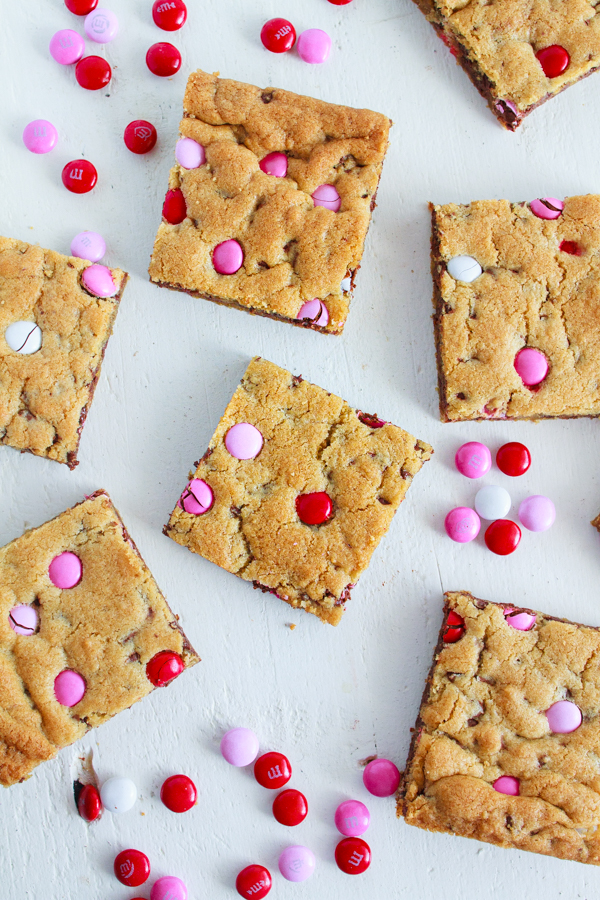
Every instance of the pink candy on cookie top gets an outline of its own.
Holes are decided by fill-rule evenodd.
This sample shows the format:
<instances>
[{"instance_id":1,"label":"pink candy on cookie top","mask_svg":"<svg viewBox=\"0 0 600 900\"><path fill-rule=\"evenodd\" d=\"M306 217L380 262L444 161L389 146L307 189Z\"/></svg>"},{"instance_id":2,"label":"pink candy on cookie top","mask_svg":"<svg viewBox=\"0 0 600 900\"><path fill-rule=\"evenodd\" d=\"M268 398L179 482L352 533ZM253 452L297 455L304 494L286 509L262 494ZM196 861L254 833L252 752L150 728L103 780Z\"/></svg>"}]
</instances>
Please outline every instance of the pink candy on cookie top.
<instances>
[{"instance_id":1,"label":"pink candy on cookie top","mask_svg":"<svg viewBox=\"0 0 600 900\"><path fill-rule=\"evenodd\" d=\"M56 699L61 705L68 707L72 707L78 704L86 693L86 683L83 677L78 673L70 669L65 669L56 676L54 683L54 691Z\"/></svg>"},{"instance_id":2,"label":"pink candy on cookie top","mask_svg":"<svg viewBox=\"0 0 600 900\"><path fill-rule=\"evenodd\" d=\"M544 353L534 348L522 348L516 355L514 363L515 369L525 385L531 387L539 385L546 378L549 368L548 361Z\"/></svg>"},{"instance_id":3,"label":"pink candy on cookie top","mask_svg":"<svg viewBox=\"0 0 600 900\"><path fill-rule=\"evenodd\" d=\"M297 315L297 320L308 320L313 324L320 327L325 327L329 322L329 314L326 306L320 299L315 299L305 302L300 309Z\"/></svg>"},{"instance_id":4,"label":"pink candy on cookie top","mask_svg":"<svg viewBox=\"0 0 600 900\"><path fill-rule=\"evenodd\" d=\"M118 288L113 279L111 271L104 265L93 264L82 271L82 283L89 293L100 298L107 298L115 296L118 292Z\"/></svg>"},{"instance_id":5,"label":"pink candy on cookie top","mask_svg":"<svg viewBox=\"0 0 600 900\"><path fill-rule=\"evenodd\" d=\"M211 509L214 503L214 494L211 487L203 479L192 479L185 488L177 504L187 512L194 515L203 515Z\"/></svg>"},{"instance_id":6,"label":"pink candy on cookie top","mask_svg":"<svg viewBox=\"0 0 600 900\"><path fill-rule=\"evenodd\" d=\"M534 199L529 205L531 211L535 216L541 219L552 220L559 218L564 209L564 202L556 198L548 198Z\"/></svg>"},{"instance_id":7,"label":"pink candy on cookie top","mask_svg":"<svg viewBox=\"0 0 600 900\"><path fill-rule=\"evenodd\" d=\"M498 792L506 795L515 796L519 796L520 790L520 784L518 779L512 776L504 775L495 780L492 786Z\"/></svg>"},{"instance_id":8,"label":"pink candy on cookie top","mask_svg":"<svg viewBox=\"0 0 600 900\"><path fill-rule=\"evenodd\" d=\"M54 586L61 589L71 589L77 585L82 580L83 569L81 561L77 555L69 551L66 551L54 557L49 566L48 573L51 581Z\"/></svg>"},{"instance_id":9,"label":"pink candy on cookie top","mask_svg":"<svg viewBox=\"0 0 600 900\"><path fill-rule=\"evenodd\" d=\"M259 164L260 169L266 174L276 177L284 177L287 175L288 165L288 157L283 152L273 152L263 157Z\"/></svg>"},{"instance_id":10,"label":"pink candy on cookie top","mask_svg":"<svg viewBox=\"0 0 600 900\"><path fill-rule=\"evenodd\" d=\"M229 239L219 244L214 248L212 257L213 261L213 265L217 273L224 275L228 275L235 274L242 267L244 259L244 254L240 243L234 239Z\"/></svg>"},{"instance_id":11,"label":"pink candy on cookie top","mask_svg":"<svg viewBox=\"0 0 600 900\"><path fill-rule=\"evenodd\" d=\"M341 198L335 186L330 184L323 184L316 188L312 195L312 197L315 207L320 206L330 210L334 212L338 212L341 206Z\"/></svg>"},{"instance_id":12,"label":"pink candy on cookie top","mask_svg":"<svg viewBox=\"0 0 600 900\"><path fill-rule=\"evenodd\" d=\"M177 161L183 168L190 170L198 168L205 163L206 157L204 148L201 144L190 138L181 138L177 143L175 152Z\"/></svg>"},{"instance_id":13,"label":"pink candy on cookie top","mask_svg":"<svg viewBox=\"0 0 600 900\"><path fill-rule=\"evenodd\" d=\"M225 437L225 446L230 455L240 460L245 460L254 459L260 452L264 444L264 440L262 434L256 427L249 423L238 423L230 428Z\"/></svg>"},{"instance_id":14,"label":"pink candy on cookie top","mask_svg":"<svg viewBox=\"0 0 600 900\"><path fill-rule=\"evenodd\" d=\"M18 635L25 636L29 636L33 634L38 630L39 618L37 611L33 606L22 604L12 608L9 613L9 623L13 631Z\"/></svg>"},{"instance_id":15,"label":"pink candy on cookie top","mask_svg":"<svg viewBox=\"0 0 600 900\"><path fill-rule=\"evenodd\" d=\"M525 631L531 630L536 625L536 616L525 612L520 612L510 608L505 608L504 614L507 624L516 630Z\"/></svg>"},{"instance_id":16,"label":"pink candy on cookie top","mask_svg":"<svg viewBox=\"0 0 600 900\"><path fill-rule=\"evenodd\" d=\"M562 700L555 703L546 711L546 715L551 732L557 734L566 734L571 733L576 730L581 726L583 718L581 711L575 703L566 700Z\"/></svg>"}]
</instances>

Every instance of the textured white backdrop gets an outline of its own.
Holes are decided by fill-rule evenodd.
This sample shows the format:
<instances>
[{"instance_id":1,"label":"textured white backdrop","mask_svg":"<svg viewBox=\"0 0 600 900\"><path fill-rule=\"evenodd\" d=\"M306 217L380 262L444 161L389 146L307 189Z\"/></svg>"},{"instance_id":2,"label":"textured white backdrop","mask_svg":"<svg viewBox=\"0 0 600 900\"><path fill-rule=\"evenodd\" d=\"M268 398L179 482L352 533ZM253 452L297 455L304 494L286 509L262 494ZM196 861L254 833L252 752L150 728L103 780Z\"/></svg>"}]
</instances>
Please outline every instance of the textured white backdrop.
<instances>
[{"instance_id":1,"label":"textured white backdrop","mask_svg":"<svg viewBox=\"0 0 600 900\"><path fill-rule=\"evenodd\" d=\"M523 604L599 626L600 541L588 522L600 509L596 421L446 425L439 424L431 321L428 200L446 202L497 197L518 200L599 190L600 74L580 83L532 115L516 136L503 131L411 0L357 0L341 8L322 0L188 0L188 24L171 37L152 25L150 0L113 0L121 34L104 48L87 43L87 52L106 56L115 70L110 89L89 94L76 84L73 69L56 65L46 49L55 30L84 25L57 0L2 0L0 40L0 232L67 253L72 236L82 229L99 230L108 242L107 262L131 273L82 441L77 471L0 447L1 544L40 524L97 488L106 487L204 662L40 768L27 783L0 792L0 889L5 900L149 897L150 888L124 889L111 874L116 852L131 845L149 854L155 875L177 874L187 882L191 900L233 898L235 873L251 861L264 862L274 874L273 898L471 900L481 897L592 898L600 882L597 869L419 831L395 820L393 801L370 798L362 786L359 760L374 753L391 757L402 768L439 624L442 589L468 589L485 598ZM196 67L263 86L275 85L328 100L385 112L396 121L350 318L342 338L314 334L150 286L147 267L171 164L186 77ZM421 472L353 596L342 624L335 630L228 575L168 540L160 533L194 460L199 458L250 357L258 353L431 442L437 453ZM508 560L492 556L481 542L456 546L443 535L443 517L451 506L471 503L477 486L453 470L452 457L460 442L486 440L493 450L511 438L528 443L535 460L527 476L512 482L496 470L485 480L511 489L515 505L528 493L548 493L557 502L558 522L547 535L524 534L520 549ZM290 785L305 791L311 810L297 829L280 827L269 812L272 798L247 771L228 768L217 751L222 731L241 723L257 730L262 748L286 751L295 771ZM129 775L139 787L140 800L133 812L88 826L75 815L70 770L79 753L92 748L98 776ZM333 812L338 802L354 795L370 806L373 862L368 873L351 879L335 868ZM257 38L263 22L274 15L290 18L298 29L324 27L334 38L330 61L310 68L295 55L268 55ZM277 873L277 854L289 843L306 843L317 853L317 872L305 885L289 885ZM157 799L163 778L178 771L192 775L199 788L199 805L189 814L174 816ZM159 40L172 40L183 52L182 72L170 80L154 78L145 67L145 50ZM69 195L59 180L64 163L83 155L98 167L99 184L89 196ZM24 150L20 135L30 119L53 120L61 136L52 154L38 158ZM149 118L160 132L157 148L145 158L128 153L121 138L125 125L134 118Z\"/></svg>"}]
</instances>

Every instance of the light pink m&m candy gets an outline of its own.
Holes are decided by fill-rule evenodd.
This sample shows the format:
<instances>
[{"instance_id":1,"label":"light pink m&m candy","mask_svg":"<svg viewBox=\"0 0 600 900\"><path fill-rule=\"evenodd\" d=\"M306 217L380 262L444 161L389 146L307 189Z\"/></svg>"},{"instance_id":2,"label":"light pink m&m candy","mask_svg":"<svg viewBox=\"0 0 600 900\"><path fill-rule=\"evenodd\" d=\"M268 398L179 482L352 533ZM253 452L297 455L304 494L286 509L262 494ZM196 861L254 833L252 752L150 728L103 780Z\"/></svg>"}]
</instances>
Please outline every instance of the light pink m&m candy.
<instances>
[{"instance_id":1,"label":"light pink m&m candy","mask_svg":"<svg viewBox=\"0 0 600 900\"><path fill-rule=\"evenodd\" d=\"M444 523L446 532L453 541L460 543L466 543L475 539L479 533L481 525L480 519L477 513L473 509L465 507L459 507L450 511L447 515Z\"/></svg>"},{"instance_id":2,"label":"light pink m&m candy","mask_svg":"<svg viewBox=\"0 0 600 900\"><path fill-rule=\"evenodd\" d=\"M284 177L287 175L288 165L288 157L283 152L273 152L262 158L259 164L260 169L266 174L276 177Z\"/></svg>"},{"instance_id":3,"label":"light pink m&m candy","mask_svg":"<svg viewBox=\"0 0 600 900\"><path fill-rule=\"evenodd\" d=\"M489 472L492 464L491 454L489 448L485 445L479 442L469 442L462 445L458 450L455 456L455 465L459 472L469 478L474 479L480 478Z\"/></svg>"},{"instance_id":4,"label":"light pink m&m candy","mask_svg":"<svg viewBox=\"0 0 600 900\"><path fill-rule=\"evenodd\" d=\"M335 186L328 184L321 185L313 192L312 197L315 207L321 206L335 212L339 211L341 204L341 199Z\"/></svg>"},{"instance_id":5,"label":"light pink m&m candy","mask_svg":"<svg viewBox=\"0 0 600 900\"><path fill-rule=\"evenodd\" d=\"M98 8L89 13L84 22L84 29L88 38L98 43L104 44L113 40L116 36L118 32L118 20L116 16L112 11L105 8Z\"/></svg>"},{"instance_id":6,"label":"light pink m&m candy","mask_svg":"<svg viewBox=\"0 0 600 900\"><path fill-rule=\"evenodd\" d=\"M244 256L242 248L238 241L231 239L218 244L214 249L212 257L215 270L220 274L225 275L229 275L234 274L242 267Z\"/></svg>"},{"instance_id":7,"label":"light pink m&m candy","mask_svg":"<svg viewBox=\"0 0 600 900\"><path fill-rule=\"evenodd\" d=\"M556 516L556 512L554 504L549 498L542 495L532 495L523 500L519 506L518 515L520 521L527 529L533 532L543 532L549 529L554 523Z\"/></svg>"},{"instance_id":8,"label":"light pink m&m candy","mask_svg":"<svg viewBox=\"0 0 600 900\"><path fill-rule=\"evenodd\" d=\"M10 610L9 617L9 623L14 632L19 635L25 636L29 636L35 633L38 627L38 614L36 610L33 606L23 604L14 607Z\"/></svg>"},{"instance_id":9,"label":"light pink m&m candy","mask_svg":"<svg viewBox=\"0 0 600 900\"><path fill-rule=\"evenodd\" d=\"M105 266L94 264L84 269L82 276L82 282L86 289L92 294L100 298L106 298L115 296L118 290L112 276L111 270Z\"/></svg>"},{"instance_id":10,"label":"light pink m&m candy","mask_svg":"<svg viewBox=\"0 0 600 900\"><path fill-rule=\"evenodd\" d=\"M99 262L106 253L106 245L104 240L100 234L89 231L85 231L76 235L73 239L70 247L71 255L95 263Z\"/></svg>"},{"instance_id":11,"label":"light pink m&m candy","mask_svg":"<svg viewBox=\"0 0 600 900\"><path fill-rule=\"evenodd\" d=\"M51 582L57 587L61 589L70 589L76 586L81 581L82 575L82 563L78 556L72 552L66 551L55 557L50 564L48 572Z\"/></svg>"},{"instance_id":12,"label":"light pink m&m candy","mask_svg":"<svg viewBox=\"0 0 600 900\"><path fill-rule=\"evenodd\" d=\"M25 128L23 132L23 141L27 149L36 154L44 154L50 152L56 144L58 135L56 129L52 123L46 120L41 119L30 122Z\"/></svg>"},{"instance_id":13,"label":"light pink m&m candy","mask_svg":"<svg viewBox=\"0 0 600 900\"><path fill-rule=\"evenodd\" d=\"M150 896L151 900L187 900L188 894L186 886L182 880L174 876L166 876L157 880L152 888Z\"/></svg>"},{"instance_id":14,"label":"light pink m&m candy","mask_svg":"<svg viewBox=\"0 0 600 900\"><path fill-rule=\"evenodd\" d=\"M177 504L187 512L194 515L202 515L210 510L214 503L214 494L210 486L203 479L192 479L185 488Z\"/></svg>"},{"instance_id":15,"label":"light pink m&m candy","mask_svg":"<svg viewBox=\"0 0 600 900\"><path fill-rule=\"evenodd\" d=\"M303 304L298 313L296 318L300 320L308 319L311 323L324 328L329 322L329 314L327 308L323 302L318 299L314 299Z\"/></svg>"},{"instance_id":16,"label":"light pink m&m candy","mask_svg":"<svg viewBox=\"0 0 600 900\"><path fill-rule=\"evenodd\" d=\"M532 212L536 217L547 220L558 219L564 209L564 202L556 198L542 198L533 200L530 204L530 208Z\"/></svg>"},{"instance_id":17,"label":"light pink m&m candy","mask_svg":"<svg viewBox=\"0 0 600 900\"><path fill-rule=\"evenodd\" d=\"M205 163L205 150L203 146L196 141L190 138L182 138L177 142L176 149L176 158L178 163L187 170L196 169Z\"/></svg>"},{"instance_id":18,"label":"light pink m&m candy","mask_svg":"<svg viewBox=\"0 0 600 900\"><path fill-rule=\"evenodd\" d=\"M230 428L225 437L225 446L229 453L235 458L242 460L254 459L260 452L263 446L264 441L261 432L254 426L249 423L238 423Z\"/></svg>"},{"instance_id":19,"label":"light pink m&m candy","mask_svg":"<svg viewBox=\"0 0 600 900\"><path fill-rule=\"evenodd\" d=\"M518 796L520 792L520 787L519 780L512 776L508 776L504 775L496 779L492 786L498 792L507 795L514 796Z\"/></svg>"},{"instance_id":20,"label":"light pink m&m candy","mask_svg":"<svg viewBox=\"0 0 600 900\"><path fill-rule=\"evenodd\" d=\"M56 676L54 683L54 691L56 699L61 705L68 707L72 707L79 703L85 694L86 690L86 684L84 678L78 673L69 669L65 669Z\"/></svg>"},{"instance_id":21,"label":"light pink m&m candy","mask_svg":"<svg viewBox=\"0 0 600 900\"><path fill-rule=\"evenodd\" d=\"M82 58L85 51L85 43L82 37L76 31L69 29L64 29L55 33L50 42L49 48L50 53L54 60L63 65L70 65L76 63Z\"/></svg>"},{"instance_id":22,"label":"light pink m&m candy","mask_svg":"<svg viewBox=\"0 0 600 900\"><path fill-rule=\"evenodd\" d=\"M370 814L366 805L359 801L355 800L349 800L343 802L337 807L334 819L336 827L342 835L355 837L361 835L368 829L370 821Z\"/></svg>"},{"instance_id":23,"label":"light pink m&m candy","mask_svg":"<svg viewBox=\"0 0 600 900\"><path fill-rule=\"evenodd\" d=\"M368 792L377 797L385 797L393 795L397 791L400 781L400 772L394 763L387 759L381 758L373 760L367 764L363 772L363 783Z\"/></svg>"},{"instance_id":24,"label":"light pink m&m candy","mask_svg":"<svg viewBox=\"0 0 600 900\"><path fill-rule=\"evenodd\" d=\"M514 610L505 609L504 612L507 624L517 630L524 631L529 631L536 624L536 616L525 612L518 612Z\"/></svg>"},{"instance_id":25,"label":"light pink m&m candy","mask_svg":"<svg viewBox=\"0 0 600 900\"><path fill-rule=\"evenodd\" d=\"M254 762L258 754L259 748L259 742L255 733L247 728L240 727L229 730L223 737L220 744L221 753L224 759L231 765L238 767L242 767L247 766Z\"/></svg>"},{"instance_id":26,"label":"light pink m&m candy","mask_svg":"<svg viewBox=\"0 0 600 900\"><path fill-rule=\"evenodd\" d=\"M514 365L516 371L526 386L534 386L540 384L545 378L548 372L549 367L547 359L544 353L534 348L523 348L517 354L515 358Z\"/></svg>"},{"instance_id":27,"label":"light pink m&m candy","mask_svg":"<svg viewBox=\"0 0 600 900\"><path fill-rule=\"evenodd\" d=\"M300 34L297 41L297 51L302 60L311 64L319 64L325 62L330 54L331 44L331 39L327 33L320 29L308 29Z\"/></svg>"},{"instance_id":28,"label":"light pink m&m candy","mask_svg":"<svg viewBox=\"0 0 600 900\"><path fill-rule=\"evenodd\" d=\"M298 845L287 847L279 856L278 864L280 872L286 880L297 883L305 881L313 874L316 863L315 855L309 848Z\"/></svg>"},{"instance_id":29,"label":"light pink m&m candy","mask_svg":"<svg viewBox=\"0 0 600 900\"><path fill-rule=\"evenodd\" d=\"M581 711L577 705L571 701L563 700L555 703L545 712L550 729L553 733L564 734L570 733L578 729L582 722L582 715Z\"/></svg>"}]
</instances>

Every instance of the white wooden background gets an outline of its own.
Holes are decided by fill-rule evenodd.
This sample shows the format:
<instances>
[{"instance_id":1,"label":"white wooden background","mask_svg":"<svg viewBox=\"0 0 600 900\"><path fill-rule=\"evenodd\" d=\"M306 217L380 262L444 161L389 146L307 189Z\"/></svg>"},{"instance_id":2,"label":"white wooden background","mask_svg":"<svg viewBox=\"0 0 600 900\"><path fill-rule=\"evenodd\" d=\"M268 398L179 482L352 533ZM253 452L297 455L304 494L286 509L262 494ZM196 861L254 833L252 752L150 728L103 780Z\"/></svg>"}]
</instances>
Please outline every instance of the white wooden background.
<instances>
[{"instance_id":1,"label":"white wooden background","mask_svg":"<svg viewBox=\"0 0 600 900\"><path fill-rule=\"evenodd\" d=\"M128 900L151 890L122 888L111 872L116 852L131 845L149 854L155 875L176 874L186 880L191 900L233 898L235 873L251 861L266 864L274 874L273 898L469 900L526 895L529 900L596 897L600 873L592 867L423 832L396 821L393 800L372 799L362 787L360 760L374 753L390 757L402 768L439 624L442 589L467 589L485 598L522 604L599 626L600 541L588 521L600 511L596 421L443 425L438 420L429 276L429 219L426 203L584 193L599 190L600 75L587 79L533 114L516 135L504 132L411 0L356 0L342 8L321 0L188 0L188 23L171 37L152 25L150 0L111 0L120 22L120 36L105 48L87 42L87 52L106 56L115 70L110 89L89 94L76 85L73 68L60 67L48 54L48 41L58 28L84 28L59 0L2 0L0 39L0 232L68 253L71 237L84 228L101 232L109 245L106 261L131 273L82 441L77 471L0 447L0 544L53 516L98 487L106 487L204 662L40 768L27 783L0 791L0 889L5 900ZM147 267L173 155L186 77L196 67L263 86L275 85L336 102L384 111L396 122L347 329L342 337L325 337L156 288L148 283ZM258 353L431 442L437 454L419 476L353 596L342 624L336 630L261 593L170 541L161 532L194 460L199 458L250 357ZM486 550L482 539L461 548L444 536L442 519L452 506L472 503L477 486L453 470L453 454L462 441L484 439L493 450L509 439L523 440L533 452L531 472L514 482L494 470L484 481L506 486L517 504L528 493L548 493L557 504L557 524L545 536L526 533L515 556L501 560ZM311 812L301 827L287 830L271 817L272 795L256 785L250 770L231 769L217 750L224 729L243 724L256 730L263 749L287 752L295 772L290 785L306 792ZM101 779L117 774L133 777L141 798L133 812L88 826L74 813L71 766L89 748ZM367 838L374 856L369 872L353 879L336 870L334 807L348 796L365 800L373 815ZM272 56L259 43L260 26L273 15L290 18L297 28L323 27L334 39L329 62L308 67L294 54ZM192 812L177 817L162 807L157 793L164 776L187 772L199 786L199 803ZM277 873L277 855L288 843L305 843L315 851L318 866L310 881L294 886ZM59 179L64 163L82 155L95 162L100 182L90 195L69 195ZM144 61L148 46L170 39L184 54L181 73L167 81L150 75ZM33 156L21 145L23 127L39 116L55 122L59 143L49 156ZM134 118L149 118L160 132L157 148L145 158L131 155L122 142L123 129Z\"/></svg>"}]
</instances>

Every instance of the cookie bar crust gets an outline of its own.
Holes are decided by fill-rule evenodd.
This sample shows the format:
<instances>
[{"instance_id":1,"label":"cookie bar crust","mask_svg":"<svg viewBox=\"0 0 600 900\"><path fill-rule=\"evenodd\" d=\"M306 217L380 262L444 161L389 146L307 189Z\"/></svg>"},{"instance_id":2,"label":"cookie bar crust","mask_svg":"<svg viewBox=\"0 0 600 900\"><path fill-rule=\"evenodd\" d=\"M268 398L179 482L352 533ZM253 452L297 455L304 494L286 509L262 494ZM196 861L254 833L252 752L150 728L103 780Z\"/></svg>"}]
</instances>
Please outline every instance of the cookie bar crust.
<instances>
[{"instance_id":1,"label":"cookie bar crust","mask_svg":"<svg viewBox=\"0 0 600 900\"><path fill-rule=\"evenodd\" d=\"M563 214L556 220L537 219L527 204L504 201L480 201L465 205L430 206L432 213L432 272L434 284L434 323L438 370L441 421L600 416L600 195L566 198ZM515 354L525 346L543 351L549 363L549 373L540 386L526 388L514 367ZM448 260L460 255L473 256L483 268L483 274L469 284L456 281L447 271ZM562 241L574 242L581 251L579 257L560 250Z\"/></svg>"},{"instance_id":2,"label":"cookie bar crust","mask_svg":"<svg viewBox=\"0 0 600 900\"><path fill-rule=\"evenodd\" d=\"M494 844L600 865L600 758L600 630L511 605L483 601L466 592L446 593L444 621L422 702L399 795L398 812L410 824L429 830L469 837ZM581 726L569 734L551 733L545 712L553 703L567 699L576 704L584 715ZM443 643L450 611L464 618L464 633L456 643ZM526 612L536 616L530 631L520 631L508 624L507 613ZM491 785L504 774L519 779L519 795L500 794Z\"/></svg>"},{"instance_id":3,"label":"cookie bar crust","mask_svg":"<svg viewBox=\"0 0 600 900\"><path fill-rule=\"evenodd\" d=\"M119 269L111 270L118 292L115 297L103 299L91 295L82 285L81 274L91 263L17 240L0 237L0 442L22 451L26 451L66 464L72 469L78 464L77 456L80 438L99 376L104 355L128 276ZM4 338L6 328L15 321L34 321L42 330L42 347L36 354L24 355L10 349Z\"/></svg>"},{"instance_id":4,"label":"cookie bar crust","mask_svg":"<svg viewBox=\"0 0 600 900\"><path fill-rule=\"evenodd\" d=\"M539 0L534 4L526 0L474 0L466 3L462 0L414 0L433 25L503 126L513 132L531 111L572 84L593 73L600 67L600 11L596 0L563 0L559 4L549 0ZM567 69L560 76L547 78L536 56L539 51L553 45L559 45L568 52L570 59Z\"/></svg>"},{"instance_id":5,"label":"cookie bar crust","mask_svg":"<svg viewBox=\"0 0 600 900\"><path fill-rule=\"evenodd\" d=\"M348 596L387 529L412 480L433 451L429 446L396 426L382 422L350 407L345 401L263 359L253 359L224 414L206 452L192 477L206 481L214 492L214 506L202 515L192 515L177 504L164 531L169 537L230 572L335 626L340 622ZM243 421L255 425L263 435L264 445L257 458L240 462L229 454L223 441L230 427ZM298 495L324 491L333 502L334 516L322 526L303 525L294 506Z\"/></svg>"},{"instance_id":6,"label":"cookie bar crust","mask_svg":"<svg viewBox=\"0 0 600 900\"><path fill-rule=\"evenodd\" d=\"M146 664L159 651L172 650L181 655L186 668L199 661L143 560L106 492L97 490L91 497L0 549L0 763L0 784L8 786L26 779L40 762L52 758L61 749L155 690L146 676ZM76 554L82 562L83 572L80 584L66 591L55 587L47 574L52 558L66 550ZM73 669L85 678L86 692L82 700L71 709L58 703L54 694L54 680L63 669ZM17 635L9 624L10 609L23 603L36 607L40 626L34 635Z\"/></svg>"},{"instance_id":7,"label":"cookie bar crust","mask_svg":"<svg viewBox=\"0 0 600 900\"><path fill-rule=\"evenodd\" d=\"M189 171L177 164L170 172L169 189L182 189L188 214L180 226L161 221L149 267L150 280L161 286L173 288L229 306L325 332L340 334L346 321L351 295L346 279L353 281L359 267L388 141L390 120L380 113L335 105L275 88L264 89L197 71L190 76L185 94L180 134L203 145L207 163ZM228 239L237 239L244 251L243 267L234 275L218 275L212 264L213 247ZM314 204L311 194L322 184L334 184L342 200L338 213ZM296 318L303 303L318 298L328 308L328 326ZM263 173L258 163L275 150L288 157L288 176L276 177Z\"/></svg>"}]
</instances>

